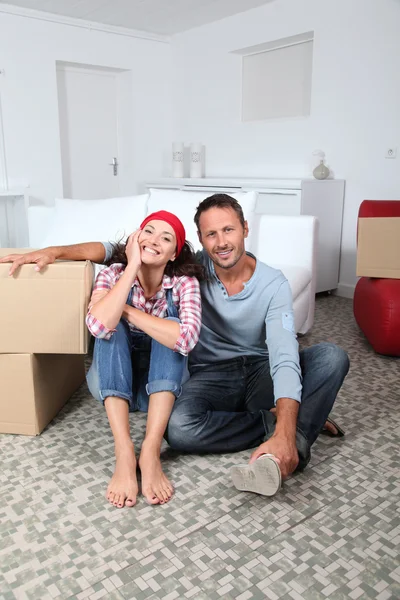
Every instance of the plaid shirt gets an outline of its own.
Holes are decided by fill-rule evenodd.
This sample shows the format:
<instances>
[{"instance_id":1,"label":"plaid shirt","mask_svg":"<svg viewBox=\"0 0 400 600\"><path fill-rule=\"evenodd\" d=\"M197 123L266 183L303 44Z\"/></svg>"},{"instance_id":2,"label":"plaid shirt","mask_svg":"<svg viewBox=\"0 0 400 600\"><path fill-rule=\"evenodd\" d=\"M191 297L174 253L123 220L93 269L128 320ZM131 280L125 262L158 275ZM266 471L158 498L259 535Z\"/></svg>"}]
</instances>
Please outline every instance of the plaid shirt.
<instances>
[{"instance_id":1,"label":"plaid shirt","mask_svg":"<svg viewBox=\"0 0 400 600\"><path fill-rule=\"evenodd\" d=\"M166 290L172 287L172 299L177 308L180 321L180 335L174 347L174 351L186 356L194 347L198 340L201 327L201 302L199 281L194 277L185 276L177 277L171 277L164 275L161 288L154 296L146 300L143 289L137 277L133 283L132 306L148 314L161 318L166 318L168 305L166 295ZM111 266L102 270L97 276L93 290L93 294L99 290L110 290L117 282L125 268L123 264L112 264ZM91 314L91 304L90 302L86 322L87 326L92 335L98 338L110 339L115 330L108 329ZM139 331L134 325L129 324L132 331Z\"/></svg>"}]
</instances>

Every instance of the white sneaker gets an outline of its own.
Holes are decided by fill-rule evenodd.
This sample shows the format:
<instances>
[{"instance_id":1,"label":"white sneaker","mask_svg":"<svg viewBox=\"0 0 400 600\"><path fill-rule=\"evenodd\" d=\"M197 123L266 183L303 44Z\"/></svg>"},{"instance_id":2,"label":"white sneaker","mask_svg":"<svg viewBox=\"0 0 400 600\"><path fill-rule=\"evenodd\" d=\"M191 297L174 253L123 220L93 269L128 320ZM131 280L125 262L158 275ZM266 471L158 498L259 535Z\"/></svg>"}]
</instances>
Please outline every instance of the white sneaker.
<instances>
[{"instance_id":1,"label":"white sneaker","mask_svg":"<svg viewBox=\"0 0 400 600\"><path fill-rule=\"evenodd\" d=\"M276 458L270 454L265 454L257 458L253 463L231 467L230 471L233 483L238 490L252 492L266 496L272 496L277 493L281 486L282 482L281 472Z\"/></svg>"}]
</instances>

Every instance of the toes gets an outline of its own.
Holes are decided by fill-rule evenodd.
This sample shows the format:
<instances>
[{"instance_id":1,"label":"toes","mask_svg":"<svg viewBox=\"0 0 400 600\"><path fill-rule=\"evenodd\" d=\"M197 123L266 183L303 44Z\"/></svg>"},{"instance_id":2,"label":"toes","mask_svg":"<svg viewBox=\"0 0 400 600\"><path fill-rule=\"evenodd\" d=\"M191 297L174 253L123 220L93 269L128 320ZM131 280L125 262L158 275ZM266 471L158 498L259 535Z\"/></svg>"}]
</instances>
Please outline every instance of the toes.
<instances>
[{"instance_id":1,"label":"toes","mask_svg":"<svg viewBox=\"0 0 400 600\"><path fill-rule=\"evenodd\" d=\"M160 490L163 496L165 502L168 502L171 498L172 495L170 494L168 490L165 487Z\"/></svg>"},{"instance_id":2,"label":"toes","mask_svg":"<svg viewBox=\"0 0 400 600\"><path fill-rule=\"evenodd\" d=\"M153 489L149 488L145 489L142 489L142 492L145 497L146 501L150 504L154 505L155 504L159 504L160 500Z\"/></svg>"},{"instance_id":3,"label":"toes","mask_svg":"<svg viewBox=\"0 0 400 600\"><path fill-rule=\"evenodd\" d=\"M174 489L171 483L169 482L167 482L166 489L165 487L167 493L169 497L170 499L174 493Z\"/></svg>"},{"instance_id":4,"label":"toes","mask_svg":"<svg viewBox=\"0 0 400 600\"><path fill-rule=\"evenodd\" d=\"M174 491L174 490L173 486L169 480L165 477L161 485L162 490L167 499L167 501L170 500L173 495Z\"/></svg>"},{"instance_id":5,"label":"toes","mask_svg":"<svg viewBox=\"0 0 400 600\"><path fill-rule=\"evenodd\" d=\"M125 497L121 494L116 494L114 498L114 506L121 508L124 506Z\"/></svg>"},{"instance_id":6,"label":"toes","mask_svg":"<svg viewBox=\"0 0 400 600\"><path fill-rule=\"evenodd\" d=\"M165 503L166 502L170 499L171 496L168 493L163 485L162 484L156 489L155 490L156 494L159 499L161 504Z\"/></svg>"},{"instance_id":7,"label":"toes","mask_svg":"<svg viewBox=\"0 0 400 600\"><path fill-rule=\"evenodd\" d=\"M331 433L332 435L336 435L338 434L338 430L337 429L331 422L327 421L326 422L324 426L324 429Z\"/></svg>"},{"instance_id":8,"label":"toes","mask_svg":"<svg viewBox=\"0 0 400 600\"><path fill-rule=\"evenodd\" d=\"M134 506L136 503L137 499L136 494L137 496L137 492L129 492L127 495L125 502L125 506L130 507Z\"/></svg>"},{"instance_id":9,"label":"toes","mask_svg":"<svg viewBox=\"0 0 400 600\"><path fill-rule=\"evenodd\" d=\"M151 496L146 496L146 499L148 503L154 505L162 503L158 497L154 495L149 495Z\"/></svg>"}]
</instances>

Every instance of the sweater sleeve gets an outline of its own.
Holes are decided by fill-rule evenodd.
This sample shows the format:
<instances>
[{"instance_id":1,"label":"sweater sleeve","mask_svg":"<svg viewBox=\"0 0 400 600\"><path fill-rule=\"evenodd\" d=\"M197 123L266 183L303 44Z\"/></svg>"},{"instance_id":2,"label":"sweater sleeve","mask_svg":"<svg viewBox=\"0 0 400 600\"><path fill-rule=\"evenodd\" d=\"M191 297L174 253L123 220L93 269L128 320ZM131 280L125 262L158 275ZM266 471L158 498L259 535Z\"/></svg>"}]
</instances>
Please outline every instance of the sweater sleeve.
<instances>
[{"instance_id":1,"label":"sweater sleeve","mask_svg":"<svg viewBox=\"0 0 400 600\"><path fill-rule=\"evenodd\" d=\"M104 264L111 258L113 247L111 243L112 242L102 242L103 245L105 250L105 255L103 263Z\"/></svg>"},{"instance_id":2,"label":"sweater sleeve","mask_svg":"<svg viewBox=\"0 0 400 600\"><path fill-rule=\"evenodd\" d=\"M271 301L266 317L266 342L269 352L270 370L274 388L274 395L275 405L279 398L290 398L301 403L302 381L298 347L295 331L291 289L286 279L280 286Z\"/></svg>"}]
</instances>

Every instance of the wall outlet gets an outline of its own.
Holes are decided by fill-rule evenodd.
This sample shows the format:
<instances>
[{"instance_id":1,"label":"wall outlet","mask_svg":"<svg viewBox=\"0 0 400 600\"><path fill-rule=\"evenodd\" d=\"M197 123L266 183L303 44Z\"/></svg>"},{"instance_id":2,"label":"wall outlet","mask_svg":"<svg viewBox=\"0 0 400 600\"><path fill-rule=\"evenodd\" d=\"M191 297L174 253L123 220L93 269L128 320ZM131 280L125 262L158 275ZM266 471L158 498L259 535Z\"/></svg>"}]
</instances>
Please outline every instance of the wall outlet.
<instances>
[{"instance_id":1,"label":"wall outlet","mask_svg":"<svg viewBox=\"0 0 400 600\"><path fill-rule=\"evenodd\" d=\"M387 149L385 154L385 158L394 159L397 157L397 147L391 147Z\"/></svg>"}]
</instances>

